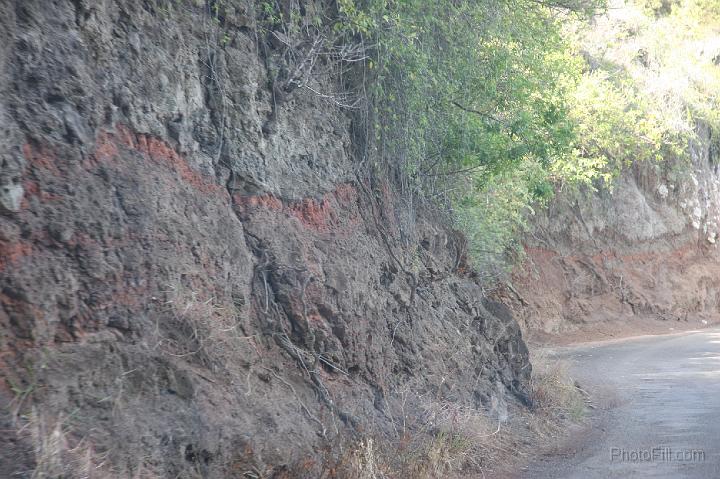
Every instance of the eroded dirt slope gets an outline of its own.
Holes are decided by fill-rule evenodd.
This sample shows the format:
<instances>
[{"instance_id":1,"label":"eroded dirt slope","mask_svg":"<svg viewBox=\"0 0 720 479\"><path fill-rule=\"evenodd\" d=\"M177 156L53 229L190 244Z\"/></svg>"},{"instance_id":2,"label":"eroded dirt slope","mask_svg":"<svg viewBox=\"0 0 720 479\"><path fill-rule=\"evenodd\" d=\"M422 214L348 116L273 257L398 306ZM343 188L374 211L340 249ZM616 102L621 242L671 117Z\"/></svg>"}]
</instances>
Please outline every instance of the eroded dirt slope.
<instances>
[{"instance_id":1,"label":"eroded dirt slope","mask_svg":"<svg viewBox=\"0 0 720 479\"><path fill-rule=\"evenodd\" d=\"M716 138L708 128L699 124L697 139L690 147L692 165L669 161L659 164L637 164L624 173L612 190L574 193L560 192L547 210L532 219L532 230L526 239L527 262L515 271L513 282L515 293L510 288L501 294L518 314L528 330L556 334L578 330L601 331L601 323L616 322L610 329L623 329L629 323L631 331L642 331L642 327L633 329L631 324L650 318L667 321L666 331L672 327L698 326L715 321L720 317L720 279L717 274L720 263L717 246L720 217L720 181L717 168Z\"/></svg>"}]
</instances>

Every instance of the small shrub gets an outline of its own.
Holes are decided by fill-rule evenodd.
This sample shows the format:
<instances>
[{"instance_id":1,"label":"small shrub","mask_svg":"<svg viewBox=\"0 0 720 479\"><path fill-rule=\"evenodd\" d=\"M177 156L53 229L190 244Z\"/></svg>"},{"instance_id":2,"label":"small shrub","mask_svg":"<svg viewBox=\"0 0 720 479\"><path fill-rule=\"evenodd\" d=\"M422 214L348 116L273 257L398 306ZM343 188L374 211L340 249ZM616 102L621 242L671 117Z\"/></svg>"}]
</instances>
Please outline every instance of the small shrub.
<instances>
[{"instance_id":1,"label":"small shrub","mask_svg":"<svg viewBox=\"0 0 720 479\"><path fill-rule=\"evenodd\" d=\"M552 359L542 353L533 359L533 374L531 380L530 394L535 411L563 419L567 418L576 421L581 420L586 411L585 396L574 380L570 376L567 364L559 360Z\"/></svg>"}]
</instances>

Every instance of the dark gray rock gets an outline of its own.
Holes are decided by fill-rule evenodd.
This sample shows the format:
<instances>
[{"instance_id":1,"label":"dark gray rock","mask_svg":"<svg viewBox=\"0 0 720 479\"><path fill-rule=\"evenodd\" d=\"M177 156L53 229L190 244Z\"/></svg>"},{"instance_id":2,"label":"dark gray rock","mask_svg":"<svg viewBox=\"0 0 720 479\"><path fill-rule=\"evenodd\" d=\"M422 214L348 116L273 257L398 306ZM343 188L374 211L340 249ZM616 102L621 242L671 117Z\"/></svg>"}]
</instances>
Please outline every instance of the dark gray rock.
<instances>
[{"instance_id":1,"label":"dark gray rock","mask_svg":"<svg viewBox=\"0 0 720 479\"><path fill-rule=\"evenodd\" d=\"M100 477L139 477L147 473L160 477L238 477L250 471L293 475L297 464L315 464L305 474L314 478L337 445L357 440L363 434L393 435L392 420L402 415L400 391L453 401L503 417L506 404L524 400L530 371L526 349L513 317L483 301L482 291L471 275L458 273L459 236L420 211L414 236L399 242L394 184L357 174L348 113L302 88L274 110L266 65L245 3L232 1L227 23L209 20L204 2L70 1L3 1L0 25L0 111L4 113L0 159L0 333L0 369L7 380L0 384L0 400L10 406L0 428L11 433L0 438L0 475L10 477L38 467L55 468L44 474L67 477L84 474L77 453L105 466L88 474ZM38 430L63 439L59 450L44 451L28 432ZM337 87L320 77L316 89ZM262 130L272 114L274 134ZM218 44L219 32L233 40Z\"/></svg>"}]
</instances>

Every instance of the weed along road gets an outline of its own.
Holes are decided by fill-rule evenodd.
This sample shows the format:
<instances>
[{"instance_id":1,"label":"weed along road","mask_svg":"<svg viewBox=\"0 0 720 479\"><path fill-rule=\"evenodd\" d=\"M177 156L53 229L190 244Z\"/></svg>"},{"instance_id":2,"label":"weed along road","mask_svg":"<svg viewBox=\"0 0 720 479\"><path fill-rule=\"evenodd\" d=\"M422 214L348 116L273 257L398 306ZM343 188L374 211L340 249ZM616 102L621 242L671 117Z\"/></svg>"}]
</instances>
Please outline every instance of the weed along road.
<instances>
[{"instance_id":1,"label":"weed along road","mask_svg":"<svg viewBox=\"0 0 720 479\"><path fill-rule=\"evenodd\" d=\"M573 375L590 394L592 406L585 430L528 467L521 477L534 478L703 478L720 478L720 330L714 329L666 336L644 337L621 341L595 343L558 350L557 356L569 360Z\"/></svg>"}]
</instances>

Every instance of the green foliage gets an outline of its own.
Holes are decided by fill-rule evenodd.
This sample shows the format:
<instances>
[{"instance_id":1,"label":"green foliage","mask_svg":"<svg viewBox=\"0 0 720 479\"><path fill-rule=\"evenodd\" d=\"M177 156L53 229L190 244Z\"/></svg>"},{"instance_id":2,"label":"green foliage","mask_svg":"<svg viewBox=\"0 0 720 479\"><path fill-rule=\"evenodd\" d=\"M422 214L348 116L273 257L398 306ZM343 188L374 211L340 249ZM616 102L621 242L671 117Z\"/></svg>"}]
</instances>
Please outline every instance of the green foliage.
<instances>
[{"instance_id":1,"label":"green foliage","mask_svg":"<svg viewBox=\"0 0 720 479\"><path fill-rule=\"evenodd\" d=\"M532 205L542 205L553 195L552 186L546 179L542 166L536 163L525 163L521 168L505 171L469 188L470 194L466 194L454 207L457 227L464 232L468 240L468 254L483 277L492 278L503 272L503 268L512 263L509 259L517 259L523 255L517 237L526 224L527 216L533 212Z\"/></svg>"},{"instance_id":2,"label":"green foliage","mask_svg":"<svg viewBox=\"0 0 720 479\"><path fill-rule=\"evenodd\" d=\"M457 225L467 234L474 263L483 270L512 254L529 213L546 202L560 183L605 188L634 162L689 159L688 148L698 121L720 129L720 45L717 41L720 5L716 0L636 0L603 13L599 0L557 3L528 0L473 1L413 0L340 0L340 11L347 17L352 33L363 37L376 46L369 68L376 74L371 86L378 156L401 170L413 187L425 197L448 199L456 215Z\"/></svg>"},{"instance_id":3,"label":"green foliage","mask_svg":"<svg viewBox=\"0 0 720 479\"><path fill-rule=\"evenodd\" d=\"M293 17L293 9L284 12L277 1L261 2L262 24L270 31L322 35L328 52L345 51L348 45L361 45L365 51L362 87L371 104L370 125L372 155L401 176L412 193L451 206L458 227L466 233L472 258L480 269L490 270L515 254L518 238L530 213L547 202L560 185L584 185L594 188L611 187L613 180L634 162L686 159L698 120L720 129L720 44L717 40L720 6L718 0L630 0L620 7L604 11L604 0L335 0L317 23Z\"/></svg>"},{"instance_id":4,"label":"green foliage","mask_svg":"<svg viewBox=\"0 0 720 479\"><path fill-rule=\"evenodd\" d=\"M558 165L557 171L565 178L579 178L588 183L599 176L608 181L632 163L642 161L689 160L687 146L693 138L696 125L700 121L714 128L720 128L718 94L720 87L720 71L716 64L720 54L717 32L720 4L714 0L641 0L636 3L630 2L621 9L612 10L607 15L597 19L593 28L581 24L577 25L574 40L583 49L593 68L584 74L573 96L571 115L578 139L577 153L570 163Z\"/></svg>"},{"instance_id":5,"label":"green foliage","mask_svg":"<svg viewBox=\"0 0 720 479\"><path fill-rule=\"evenodd\" d=\"M582 62L562 33L562 19L575 18L598 6L600 2L578 2L576 11L559 10L550 2L521 1L371 0L362 3L340 0L340 9L355 34L371 37L376 46L369 67L376 75L370 89L374 106L377 155L401 171L416 191L426 198L443 198L453 206L458 226L468 235L472 259L481 269L502 259L515 239L530 205L552 196L551 176L560 162L569 165L576 148L570 100L581 75Z\"/></svg>"},{"instance_id":6,"label":"green foliage","mask_svg":"<svg viewBox=\"0 0 720 479\"><path fill-rule=\"evenodd\" d=\"M602 184L608 184L633 162L644 161L659 161L671 155L678 156L683 154L685 146L679 133L663 122L647 104L648 100L628 81L614 82L605 71L597 71L583 76L574 93L570 116L574 124L577 139L575 152L568 160L556 162L552 169L556 176L566 181L573 181L591 185L598 180L602 180Z\"/></svg>"},{"instance_id":7,"label":"green foliage","mask_svg":"<svg viewBox=\"0 0 720 479\"><path fill-rule=\"evenodd\" d=\"M445 173L454 169L476 168L486 174L498 173L529 159L537 159L546 164L567 152L570 138L570 126L567 121L565 88L572 82L572 60L562 54L563 41L549 10L534 3L502 2L451 2L435 0L401 2L394 10L381 1L381 32L378 42L378 62L379 68L377 90L382 146L386 157L403 157L412 174Z\"/></svg>"}]
</instances>

